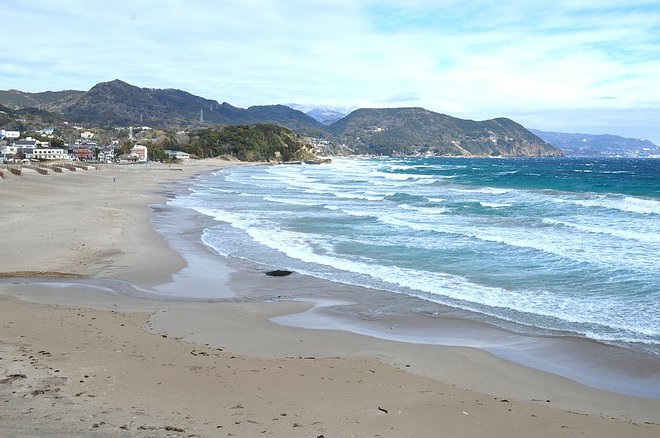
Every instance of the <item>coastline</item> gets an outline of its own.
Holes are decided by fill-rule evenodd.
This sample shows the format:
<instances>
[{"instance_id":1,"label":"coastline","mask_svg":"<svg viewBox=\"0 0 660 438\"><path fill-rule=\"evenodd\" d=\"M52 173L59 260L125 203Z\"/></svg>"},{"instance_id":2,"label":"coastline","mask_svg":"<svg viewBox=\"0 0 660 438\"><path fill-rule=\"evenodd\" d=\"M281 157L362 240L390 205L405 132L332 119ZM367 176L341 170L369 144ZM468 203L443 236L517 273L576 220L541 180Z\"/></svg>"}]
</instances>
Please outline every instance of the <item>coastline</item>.
<instances>
[{"instance_id":1,"label":"coastline","mask_svg":"<svg viewBox=\"0 0 660 438\"><path fill-rule=\"evenodd\" d=\"M545 435L654 436L660 429L660 400L629 397L588 388L568 380L499 359L478 349L407 344L331 330L308 330L275 324L269 319L310 309L310 304L290 301L268 302L267 296L277 296L287 280L265 278L258 269L239 262L223 263L198 242L182 254L153 229L152 205L160 205L169 191L161 184L178 181L216 168L218 161L181 166L181 171L165 167L112 169L49 176L30 175L0 182L8 222L16 226L29 219L44 226L27 239L15 234L3 245L12 258L3 257L3 272L61 272L133 283L144 290L153 288L163 294L163 300L134 297L99 286L98 293L85 284L54 288L18 280L0 282L2 366L9 376L33 368L29 355L50 366L38 369L55 388L54 377L60 379L59 390L34 396L22 385L23 377L0 386L0 395L12 409L0 415L4 425L30 430L29 421L9 414L34 407L34 429L48 416L58 415L67 427L81 426L80 433L124 433L128 436L152 436L181 429L207 436L219 431L250 435L261 427L279 436L371 434L431 436L441 426L448 434ZM213 286L227 291L225 303L205 301L200 272L217 281ZM106 370L113 387L104 382L74 382L82 369ZM139 429L139 425L120 422L131 406L139 406L141 425L156 429ZM166 295L177 295L177 287L197 291L198 300L170 301ZM77 407L73 414L53 413L64 404L52 394ZM274 401L298 412L283 417L273 405ZM164 406L156 406L140 392L168 399ZM97 395L83 400L76 396L85 385ZM299 289L319 284L296 275ZM103 402L124 410L99 414ZM81 199L71 194L81 194L86 211L75 210ZM48 181L67 185L67 190L56 190ZM72 226L57 228L66 218ZM210 424L218 416L225 424ZM187 406L172 398L182 396ZM26 397L11 395L11 388ZM254 420L244 419L248 409ZM51 355L34 354L46 349ZM41 324L29 324L37 316ZM21 303L4 295L22 298ZM165 422L176 418L177 426ZM63 355L53 357L58 347ZM65 374L69 383L60 381Z\"/></svg>"}]
</instances>

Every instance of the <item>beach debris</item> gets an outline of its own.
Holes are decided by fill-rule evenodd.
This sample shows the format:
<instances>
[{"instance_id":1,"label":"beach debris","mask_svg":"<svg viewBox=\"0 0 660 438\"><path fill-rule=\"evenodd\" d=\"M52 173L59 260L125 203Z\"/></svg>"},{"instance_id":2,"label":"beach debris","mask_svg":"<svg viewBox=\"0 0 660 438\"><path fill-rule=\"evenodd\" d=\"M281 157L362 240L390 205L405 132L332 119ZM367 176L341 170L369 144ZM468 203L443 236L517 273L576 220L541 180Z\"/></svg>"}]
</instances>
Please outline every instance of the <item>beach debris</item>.
<instances>
[{"instance_id":1,"label":"beach debris","mask_svg":"<svg viewBox=\"0 0 660 438\"><path fill-rule=\"evenodd\" d=\"M384 414L388 414L388 410L385 409L379 406L378 409L380 411L386 413Z\"/></svg>"},{"instance_id":2,"label":"beach debris","mask_svg":"<svg viewBox=\"0 0 660 438\"><path fill-rule=\"evenodd\" d=\"M7 384L19 379L23 379L27 377L25 374L12 374L6 377L7 378L0 379L0 384Z\"/></svg>"},{"instance_id":3,"label":"beach debris","mask_svg":"<svg viewBox=\"0 0 660 438\"><path fill-rule=\"evenodd\" d=\"M286 270L281 270L277 269L279 270L274 270L266 272L266 275L269 276L287 276L293 273L292 271Z\"/></svg>"},{"instance_id":4,"label":"beach debris","mask_svg":"<svg viewBox=\"0 0 660 438\"><path fill-rule=\"evenodd\" d=\"M32 396L43 395L47 393L56 393L60 391L60 388L47 388L43 389L38 389L31 392L30 393Z\"/></svg>"},{"instance_id":5,"label":"beach debris","mask_svg":"<svg viewBox=\"0 0 660 438\"><path fill-rule=\"evenodd\" d=\"M184 429L173 426L166 426L163 428L167 431L177 432L181 433L186 431Z\"/></svg>"}]
</instances>

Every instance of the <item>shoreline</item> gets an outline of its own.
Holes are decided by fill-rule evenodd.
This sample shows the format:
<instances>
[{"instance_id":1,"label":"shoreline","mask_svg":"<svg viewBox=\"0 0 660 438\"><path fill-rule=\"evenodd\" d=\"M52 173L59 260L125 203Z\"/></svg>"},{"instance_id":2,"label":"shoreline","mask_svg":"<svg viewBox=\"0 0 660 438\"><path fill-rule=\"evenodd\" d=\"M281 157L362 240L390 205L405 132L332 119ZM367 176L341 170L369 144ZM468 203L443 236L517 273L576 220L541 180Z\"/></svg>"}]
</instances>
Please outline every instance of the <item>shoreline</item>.
<instances>
[{"instance_id":1,"label":"shoreline","mask_svg":"<svg viewBox=\"0 0 660 438\"><path fill-rule=\"evenodd\" d=\"M187 270L194 271L193 277L204 278L204 267L190 268L203 254L207 264L216 263L216 267L229 266L228 274L233 278L223 286L234 286L231 296L254 296L264 300L277 293L259 294L260 290L271 290L276 284L289 293L284 300L304 302L313 307L302 313L275 317L273 322L303 329L339 330L383 340L434 346L477 348L507 361L560 376L594 388L632 396L660 399L660 359L651 355L568 333L542 334L498 326L482 316L468 311L432 304L441 310L441 316L431 317L414 312L403 315L364 319L359 316L365 308L357 302L377 302L382 295L394 297L396 293L331 281L295 272L293 276L277 280L262 278L261 272L279 267L261 265L255 262L216 255L211 248L198 242L203 230L218 223L208 216L179 207L158 208L155 215L156 229L169 242L171 247L189 261ZM216 290L206 295L202 290L195 297L217 297ZM407 296L411 309L418 298ZM255 288L245 287L245 283L260 285ZM335 301L333 306L318 304Z\"/></svg>"},{"instance_id":2,"label":"shoreline","mask_svg":"<svg viewBox=\"0 0 660 438\"><path fill-rule=\"evenodd\" d=\"M78 238L72 245L64 248L61 235L43 250L40 243L9 242L8 248L29 256L19 261L6 260L2 271L59 271L125 281L164 293L175 293L178 286L198 290L209 281L198 281L199 267L220 282L214 286L227 292L227 299L237 302L212 303L207 300L182 302L136 298L102 289L95 292L87 285L59 287L56 293L48 287L0 282L1 320L8 329L0 339L2 347L19 344L14 318L6 309L28 315L42 312L62 317L86 309L85 313L93 312L98 320L132 319L132 335L144 340L146 346L171 340L189 356L191 348L210 354L220 348L223 354L216 361L232 362L230 354L240 354L242 362L251 362L254 369L279 362L282 375L272 381L258 379L267 399L274 397L289 401L301 410L301 429L276 429L277 436L303 436L312 426L307 420L314 411L308 394L300 394L291 387L298 374L314 373L317 377L310 385L322 384L318 376L333 374L338 368L345 381L339 395L326 388L327 401L319 402L328 409L322 422L324 431L360 431L364 434L382 433L386 436L399 436L387 428L393 427L388 415L372 406L368 410L355 392L365 392L358 381L348 377L350 369L359 370L363 378L375 367L398 385L383 391L384 380L376 379L362 396L386 397L395 390L407 418L398 418L397 427L410 433L437 430L438 418L423 408L416 413L409 409L422 401L438 410L453 401L463 406L469 399L471 408L484 410L484 416L477 422L463 411L456 418L453 411L441 420L458 434L497 431L510 424L510 420L496 418L504 405L516 404L512 411L525 411L528 415L513 427L519 435L540 431L551 437L561 430L558 423L551 427L546 420L569 422L573 431L602 432L610 436L631 432L651 436L658 431L660 401L619 395L584 387L562 378L508 362L473 348L431 347L382 340L331 330L308 330L274 324L270 319L310 309L310 304L285 301L267 302L268 296L274 296L278 279L266 278L257 270L242 272L226 262L224 271L214 272L205 262L203 251L210 252L206 247L197 247L197 269L184 259L192 254L179 254L151 227L154 216L151 205L161 205L169 189L161 184L178 180L182 187L189 183L181 180L211 169L211 167L183 172L175 177L156 175L124 209L126 200L116 196L100 200L102 220L124 219L128 222L106 227L107 239L93 232L87 235L84 220L77 222L75 232L64 235ZM422 382L436 389L424 393L406 389ZM178 365L186 357L167 354L175 369L186 370ZM126 327L118 325L101 330L104 336L111 336ZM39 305L12 301L4 295L48 303ZM89 258L81 258L75 251L85 251L92 241L95 247ZM91 358L80 357L67 364L72 370ZM218 394L205 394L203 402L219 404ZM255 372L246 371L242 383L250 387ZM10 221L20 222L21 213L19 208L10 212ZM158 409L153 406L139 405L155 419ZM462 404L446 394L456 390L463 395ZM234 424L234 429L246 431L255 423ZM242 299L232 288L255 292ZM29 341L35 345L48 334L42 332ZM345 420L353 415L359 417L359 423L348 425ZM40 251L48 255L59 254L63 260L50 261ZM196 415L206 412L199 402L190 402L197 407ZM587 417L570 414L566 410L590 413ZM342 410L347 401L353 409L352 415ZM66 200L61 200L65 205L52 205L52 210L66 209ZM111 353L113 342L99 343ZM300 278L300 289L310 287L310 283ZM218 371L225 384L232 376ZM125 383L132 379L115 377L115 383ZM31 180L22 190L35 190ZM44 205L37 202L34 211L43 211ZM106 180L113 177L105 171L99 171ZM15 269L25 265L45 269ZM244 393L244 397L254 401L255 394ZM133 402L139 396L130 392L128 398ZM117 394L106 390L108 401ZM66 340L52 340L66 348ZM155 363L159 361L160 353L154 351ZM204 437L214 428L200 431ZM3 391L0 396L14 402ZM214 254L213 263L222 265ZM214 385L210 377L204 384ZM473 389L459 390L454 385ZM428 417L415 417L424 412Z\"/></svg>"}]
</instances>

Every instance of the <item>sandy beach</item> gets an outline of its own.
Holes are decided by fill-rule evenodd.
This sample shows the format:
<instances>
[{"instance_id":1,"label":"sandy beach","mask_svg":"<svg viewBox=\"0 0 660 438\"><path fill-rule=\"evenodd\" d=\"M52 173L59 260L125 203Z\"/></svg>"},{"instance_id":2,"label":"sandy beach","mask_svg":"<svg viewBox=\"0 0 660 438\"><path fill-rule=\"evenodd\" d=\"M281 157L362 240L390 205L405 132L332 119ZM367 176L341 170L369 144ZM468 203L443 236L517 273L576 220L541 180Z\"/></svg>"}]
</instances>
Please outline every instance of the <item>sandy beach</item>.
<instances>
[{"instance_id":1,"label":"sandy beach","mask_svg":"<svg viewBox=\"0 0 660 438\"><path fill-rule=\"evenodd\" d=\"M265 298L280 295L283 288L307 290L340 286L298 276L276 279L264 276L262 268L222 259L206 250L198 239L181 238L187 249L181 250L154 230L154 213L173 190L185 188L196 175L238 163L221 160L204 160L177 165L111 166L45 176L29 171L0 180L0 206L4 225L0 267L0 436L17 437L84 436L223 436L332 437L541 436L648 437L660 435L660 400L627 396L584 386L567 379L506 361L478 349L408 344L335 330L311 330L277 324L271 319L310 310L310 303ZM204 288L226 291L225 300L204 300ZM170 299L183 289L200 298L185 301ZM206 220L192 216L188 220Z\"/></svg>"}]
</instances>

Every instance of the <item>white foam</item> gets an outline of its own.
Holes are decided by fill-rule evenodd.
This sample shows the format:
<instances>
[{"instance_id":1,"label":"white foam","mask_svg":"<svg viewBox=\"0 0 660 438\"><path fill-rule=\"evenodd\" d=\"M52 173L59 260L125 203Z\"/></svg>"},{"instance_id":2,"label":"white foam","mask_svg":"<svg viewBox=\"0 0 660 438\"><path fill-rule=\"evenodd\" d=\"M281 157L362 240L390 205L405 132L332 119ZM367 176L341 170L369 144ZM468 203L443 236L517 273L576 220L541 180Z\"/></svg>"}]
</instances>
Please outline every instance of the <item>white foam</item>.
<instances>
[{"instance_id":1,"label":"white foam","mask_svg":"<svg viewBox=\"0 0 660 438\"><path fill-rule=\"evenodd\" d=\"M392 173L385 172L379 171L373 171L368 173L368 176L373 177L378 177L398 181L410 181L428 179L434 179L435 177L430 175L418 174Z\"/></svg>"},{"instance_id":2,"label":"white foam","mask_svg":"<svg viewBox=\"0 0 660 438\"><path fill-rule=\"evenodd\" d=\"M510 207L511 205L512 204L501 203L497 203L483 202L484 201L478 203L483 207L492 208L499 208Z\"/></svg>"},{"instance_id":3,"label":"white foam","mask_svg":"<svg viewBox=\"0 0 660 438\"><path fill-rule=\"evenodd\" d=\"M484 188L462 189L454 188L448 189L454 192L463 193L472 193L493 194L498 195L510 193L512 190L489 187L482 187Z\"/></svg>"},{"instance_id":4,"label":"white foam","mask_svg":"<svg viewBox=\"0 0 660 438\"><path fill-rule=\"evenodd\" d=\"M634 197L610 197L602 196L594 199L555 199L555 202L562 203L569 203L585 207L597 207L634 213L643 214L660 214L660 201Z\"/></svg>"},{"instance_id":5,"label":"white foam","mask_svg":"<svg viewBox=\"0 0 660 438\"><path fill-rule=\"evenodd\" d=\"M486 286L472 282L461 276L441 273L416 270L394 266L382 266L367 258L356 260L340 258L330 252L323 254L316 253L312 248L316 243L317 237L305 234L285 231L274 233L269 230L250 228L247 234L262 244L303 262L327 266L342 271L369 277L382 283L389 290L400 293L402 289L412 292L417 291L432 295L417 295L425 299L431 299L443 304L460 305L473 311L475 307L469 303L479 305L478 310L484 313L483 305L488 306L494 316L503 317L496 309L511 309L516 311L550 317L573 323L609 327L626 331L639 342L656 342L646 337L660 337L660 320L657 315L657 306L648 308L637 308L637 314L631 314L629 304L625 298L606 301L573 295L560 295L542 290L511 290ZM646 325L640 326L639 321L643 321ZM598 337L600 331L591 336Z\"/></svg>"},{"instance_id":6,"label":"white foam","mask_svg":"<svg viewBox=\"0 0 660 438\"><path fill-rule=\"evenodd\" d=\"M344 209L343 212L351 216L358 217L376 217L373 213L368 211L348 210Z\"/></svg>"},{"instance_id":7,"label":"white foam","mask_svg":"<svg viewBox=\"0 0 660 438\"><path fill-rule=\"evenodd\" d=\"M350 199L358 199L370 201L382 201L385 199L384 196L371 196L348 192L349 193L341 192L336 192L332 194L337 198Z\"/></svg>"},{"instance_id":8,"label":"white foam","mask_svg":"<svg viewBox=\"0 0 660 438\"><path fill-rule=\"evenodd\" d=\"M270 196L267 196L262 199L271 202L280 203L284 204L302 206L320 206L324 204L318 202L312 201L304 201L299 199L274 197Z\"/></svg>"},{"instance_id":9,"label":"white foam","mask_svg":"<svg viewBox=\"0 0 660 438\"><path fill-rule=\"evenodd\" d=\"M619 229L612 226L607 226L587 225L569 222L548 218L544 218L543 222L548 224L565 226L588 233L601 234L605 234L624 239L635 240L640 242L653 243L660 243L660 232L654 232L636 231L624 229Z\"/></svg>"},{"instance_id":10,"label":"white foam","mask_svg":"<svg viewBox=\"0 0 660 438\"><path fill-rule=\"evenodd\" d=\"M404 210L410 210L419 212L430 215L444 214L449 210L445 207L423 207L413 206L406 204L402 204L397 207Z\"/></svg>"},{"instance_id":11,"label":"white foam","mask_svg":"<svg viewBox=\"0 0 660 438\"><path fill-rule=\"evenodd\" d=\"M399 227L404 227L418 231L452 234L488 242L492 242L518 248L532 249L544 253L556 255L566 259L592 264L627 267L643 272L653 272L660 267L654 253L640 244L614 247L601 245L597 242L585 243L584 237L571 233L553 233L543 228L531 228L523 227L507 228L499 227L495 224L455 224L451 217L446 216L444 221L439 220L443 215L434 216L433 222L421 221L415 216L406 217L399 215L381 215L377 216L380 222Z\"/></svg>"}]
</instances>

